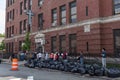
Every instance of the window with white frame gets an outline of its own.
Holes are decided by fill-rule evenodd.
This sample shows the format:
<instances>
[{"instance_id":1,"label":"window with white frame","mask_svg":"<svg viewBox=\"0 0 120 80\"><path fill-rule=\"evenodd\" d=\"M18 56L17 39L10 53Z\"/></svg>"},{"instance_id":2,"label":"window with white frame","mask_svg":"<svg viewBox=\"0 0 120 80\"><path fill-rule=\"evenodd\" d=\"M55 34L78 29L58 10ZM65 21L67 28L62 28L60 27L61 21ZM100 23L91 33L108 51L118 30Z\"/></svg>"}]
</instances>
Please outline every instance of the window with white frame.
<instances>
[{"instance_id":1,"label":"window with white frame","mask_svg":"<svg viewBox=\"0 0 120 80\"><path fill-rule=\"evenodd\" d=\"M70 23L73 23L77 21L77 12L76 1L72 2L70 4Z\"/></svg>"},{"instance_id":2,"label":"window with white frame","mask_svg":"<svg viewBox=\"0 0 120 80\"><path fill-rule=\"evenodd\" d=\"M60 14L61 18L60 21L61 25L65 25L66 23L66 6L64 5L65 6L61 6L60 9Z\"/></svg>"},{"instance_id":3,"label":"window with white frame","mask_svg":"<svg viewBox=\"0 0 120 80\"><path fill-rule=\"evenodd\" d=\"M114 0L114 12L115 14L119 14L120 12L120 0Z\"/></svg>"},{"instance_id":4,"label":"window with white frame","mask_svg":"<svg viewBox=\"0 0 120 80\"><path fill-rule=\"evenodd\" d=\"M52 26L56 26L57 24L57 9L56 8L52 10Z\"/></svg>"}]
</instances>

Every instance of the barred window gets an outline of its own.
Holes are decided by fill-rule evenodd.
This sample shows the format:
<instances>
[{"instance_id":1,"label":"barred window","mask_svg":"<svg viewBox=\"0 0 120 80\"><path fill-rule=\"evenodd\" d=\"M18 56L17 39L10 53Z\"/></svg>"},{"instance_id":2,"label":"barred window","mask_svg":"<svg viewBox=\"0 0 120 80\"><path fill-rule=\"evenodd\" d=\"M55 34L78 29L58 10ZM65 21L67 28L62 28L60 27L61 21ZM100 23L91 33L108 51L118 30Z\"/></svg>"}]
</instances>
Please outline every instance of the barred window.
<instances>
[{"instance_id":1,"label":"barred window","mask_svg":"<svg viewBox=\"0 0 120 80\"><path fill-rule=\"evenodd\" d=\"M51 50L52 52L56 52L57 50L57 37L55 36L53 37L51 37Z\"/></svg>"},{"instance_id":2,"label":"barred window","mask_svg":"<svg viewBox=\"0 0 120 80\"><path fill-rule=\"evenodd\" d=\"M59 39L60 43L60 47L59 48L60 52L65 52L66 50L66 39L65 35L62 35L59 37L60 41Z\"/></svg>"},{"instance_id":3,"label":"barred window","mask_svg":"<svg viewBox=\"0 0 120 80\"><path fill-rule=\"evenodd\" d=\"M77 54L76 55L77 51L77 45L76 34L70 34L69 37L69 49L70 55L72 55L76 56Z\"/></svg>"}]
</instances>

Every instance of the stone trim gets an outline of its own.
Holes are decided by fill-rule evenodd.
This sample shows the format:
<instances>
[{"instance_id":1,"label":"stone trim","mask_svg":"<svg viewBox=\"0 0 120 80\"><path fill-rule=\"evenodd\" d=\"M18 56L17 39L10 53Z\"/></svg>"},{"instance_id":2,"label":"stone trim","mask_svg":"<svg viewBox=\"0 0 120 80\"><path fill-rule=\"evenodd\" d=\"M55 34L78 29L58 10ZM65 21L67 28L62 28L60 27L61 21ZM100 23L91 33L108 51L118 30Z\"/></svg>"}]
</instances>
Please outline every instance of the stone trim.
<instances>
[{"instance_id":1,"label":"stone trim","mask_svg":"<svg viewBox=\"0 0 120 80\"><path fill-rule=\"evenodd\" d=\"M30 35L34 35L39 33L42 34L40 33L45 33L55 31L61 30L68 29L76 27L84 26L84 25L88 24L92 25L90 24L95 24L102 23L102 24L111 22L120 21L120 15L116 15L112 16L100 18L97 18L85 20L75 23L62 26L56 26L55 28L51 28L44 30L36 32L31 33ZM5 42L7 40L11 40L17 38L23 37L26 35L24 34L21 35L12 37L12 38L5 39Z\"/></svg>"}]
</instances>

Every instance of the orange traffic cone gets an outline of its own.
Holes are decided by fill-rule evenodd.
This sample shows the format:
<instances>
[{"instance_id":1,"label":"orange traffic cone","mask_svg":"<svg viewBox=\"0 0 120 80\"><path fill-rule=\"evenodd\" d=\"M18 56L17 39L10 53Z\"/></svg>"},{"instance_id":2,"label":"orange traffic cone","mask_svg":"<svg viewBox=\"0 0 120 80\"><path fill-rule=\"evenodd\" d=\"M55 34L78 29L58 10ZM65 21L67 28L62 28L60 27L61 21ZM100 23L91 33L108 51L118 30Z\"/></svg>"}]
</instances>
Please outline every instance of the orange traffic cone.
<instances>
[{"instance_id":1,"label":"orange traffic cone","mask_svg":"<svg viewBox=\"0 0 120 80\"><path fill-rule=\"evenodd\" d=\"M18 59L14 58L13 60L12 58L12 66L11 70L16 71L14 70L18 70Z\"/></svg>"}]
</instances>

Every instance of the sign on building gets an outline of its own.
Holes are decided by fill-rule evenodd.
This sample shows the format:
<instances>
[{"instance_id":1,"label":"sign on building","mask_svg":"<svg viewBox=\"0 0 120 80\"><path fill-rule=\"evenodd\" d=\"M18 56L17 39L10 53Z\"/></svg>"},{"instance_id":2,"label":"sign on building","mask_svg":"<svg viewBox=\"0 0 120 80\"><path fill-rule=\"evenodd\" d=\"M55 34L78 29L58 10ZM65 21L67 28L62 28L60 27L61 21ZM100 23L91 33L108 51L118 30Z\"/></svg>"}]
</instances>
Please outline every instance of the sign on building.
<instances>
[{"instance_id":1,"label":"sign on building","mask_svg":"<svg viewBox=\"0 0 120 80\"><path fill-rule=\"evenodd\" d=\"M90 32L90 24L86 24L85 26L84 24L84 32Z\"/></svg>"}]
</instances>

